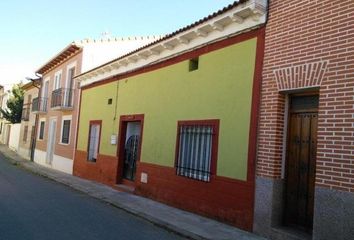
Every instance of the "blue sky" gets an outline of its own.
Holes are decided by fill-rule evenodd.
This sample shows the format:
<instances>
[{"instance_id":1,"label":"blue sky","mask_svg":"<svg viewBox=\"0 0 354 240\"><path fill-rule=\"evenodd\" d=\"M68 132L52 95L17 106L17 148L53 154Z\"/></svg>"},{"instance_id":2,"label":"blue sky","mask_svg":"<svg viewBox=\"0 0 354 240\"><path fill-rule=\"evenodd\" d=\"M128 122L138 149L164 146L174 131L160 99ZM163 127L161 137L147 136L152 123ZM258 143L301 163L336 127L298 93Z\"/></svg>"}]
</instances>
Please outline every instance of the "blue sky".
<instances>
[{"instance_id":1,"label":"blue sky","mask_svg":"<svg viewBox=\"0 0 354 240\"><path fill-rule=\"evenodd\" d=\"M0 85L6 85L19 81L27 76L33 76L33 72L72 41L88 38L100 38L102 33L106 31L113 36L132 36L157 35L169 33L200 19L230 4L234 0L180 0L176 1L156 0L59 0L55 1L41 0L13 0L0 2Z\"/></svg>"}]
</instances>

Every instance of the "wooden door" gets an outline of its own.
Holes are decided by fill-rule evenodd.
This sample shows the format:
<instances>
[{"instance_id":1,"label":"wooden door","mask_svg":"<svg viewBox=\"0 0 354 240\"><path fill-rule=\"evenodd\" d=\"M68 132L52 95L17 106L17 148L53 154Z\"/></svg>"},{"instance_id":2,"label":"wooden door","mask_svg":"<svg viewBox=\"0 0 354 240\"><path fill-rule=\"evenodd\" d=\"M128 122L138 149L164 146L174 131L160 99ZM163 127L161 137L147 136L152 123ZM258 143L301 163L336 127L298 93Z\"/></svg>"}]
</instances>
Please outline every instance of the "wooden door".
<instances>
[{"instance_id":1,"label":"wooden door","mask_svg":"<svg viewBox=\"0 0 354 240\"><path fill-rule=\"evenodd\" d=\"M307 229L312 229L313 218L314 198L315 170L317 137L317 129L318 115L317 111L318 105L318 96L296 96L298 97L291 97L288 136L288 145L286 171L286 178L285 215L285 224L289 226L296 226Z\"/></svg>"}]
</instances>

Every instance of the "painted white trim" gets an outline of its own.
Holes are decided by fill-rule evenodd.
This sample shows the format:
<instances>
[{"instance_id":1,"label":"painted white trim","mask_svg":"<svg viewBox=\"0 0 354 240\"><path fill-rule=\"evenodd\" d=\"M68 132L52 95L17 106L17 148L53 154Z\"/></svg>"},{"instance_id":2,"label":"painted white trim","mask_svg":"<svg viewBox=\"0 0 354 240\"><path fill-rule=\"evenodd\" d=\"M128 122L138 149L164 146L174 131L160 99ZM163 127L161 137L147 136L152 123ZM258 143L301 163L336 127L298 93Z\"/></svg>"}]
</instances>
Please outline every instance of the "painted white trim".
<instances>
[{"instance_id":1,"label":"painted white trim","mask_svg":"<svg viewBox=\"0 0 354 240\"><path fill-rule=\"evenodd\" d=\"M67 158L57 155L53 154L52 168L66 173L71 174L73 173L73 160L68 158Z\"/></svg>"},{"instance_id":2,"label":"painted white trim","mask_svg":"<svg viewBox=\"0 0 354 240\"><path fill-rule=\"evenodd\" d=\"M66 173L71 174L73 173L73 160L68 158L67 158L57 155L54 154L53 157L52 165L47 164L46 161L46 153L47 152L36 149L35 148L34 161L35 162L43 166L61 171Z\"/></svg>"},{"instance_id":3,"label":"painted white trim","mask_svg":"<svg viewBox=\"0 0 354 240\"><path fill-rule=\"evenodd\" d=\"M72 115L64 115L63 117L62 115L61 126L60 135L60 139L59 144L62 145L70 145L70 141L72 128ZM69 142L68 143L64 143L62 142L63 130L63 126L64 120L70 120L69 138Z\"/></svg>"},{"instance_id":4,"label":"painted white trim","mask_svg":"<svg viewBox=\"0 0 354 240\"><path fill-rule=\"evenodd\" d=\"M49 95L49 87L50 77L46 77L48 78L45 78L42 90L41 97L48 97ZM45 93L45 88L47 81L48 83L48 88L46 92Z\"/></svg>"},{"instance_id":5,"label":"painted white trim","mask_svg":"<svg viewBox=\"0 0 354 240\"><path fill-rule=\"evenodd\" d=\"M77 61L75 61L73 62L68 65L67 64L66 71L66 75L65 88L69 88L68 85L69 70L73 68L75 68L75 71L77 71ZM74 83L73 87L75 86L75 82L74 77L76 76L73 76L73 82L74 80L73 85Z\"/></svg>"},{"instance_id":6,"label":"painted white trim","mask_svg":"<svg viewBox=\"0 0 354 240\"><path fill-rule=\"evenodd\" d=\"M68 64L66 68L67 68L67 71L72 68L77 66L77 61L76 60L72 62L73 63Z\"/></svg>"},{"instance_id":7,"label":"painted white trim","mask_svg":"<svg viewBox=\"0 0 354 240\"><path fill-rule=\"evenodd\" d=\"M63 70L57 70L59 71L55 72L54 76L53 85L53 90L59 89L61 87L62 71Z\"/></svg>"},{"instance_id":8,"label":"painted white trim","mask_svg":"<svg viewBox=\"0 0 354 240\"><path fill-rule=\"evenodd\" d=\"M40 118L39 121L38 127L37 131L38 129L37 139L38 141L42 141L44 140L45 132L46 122L46 118ZM43 139L41 139L39 138L40 134L41 121L42 122L44 122L45 126L44 124L43 135Z\"/></svg>"},{"instance_id":9,"label":"painted white trim","mask_svg":"<svg viewBox=\"0 0 354 240\"><path fill-rule=\"evenodd\" d=\"M27 160L30 160L30 148L19 147L18 152L18 154Z\"/></svg>"},{"instance_id":10,"label":"painted white trim","mask_svg":"<svg viewBox=\"0 0 354 240\"><path fill-rule=\"evenodd\" d=\"M147 48L143 48L135 53L102 66L94 70L83 74L75 79L81 82L81 86L85 86L117 75L136 70L137 69L166 60L173 57L217 41L257 28L266 22L267 9L265 0L251 0L244 3L240 4L226 12L215 17L203 23L191 28L165 40L152 45Z\"/></svg>"},{"instance_id":11,"label":"painted white trim","mask_svg":"<svg viewBox=\"0 0 354 240\"><path fill-rule=\"evenodd\" d=\"M48 125L48 132L47 139L46 154L47 152L46 159L46 163L51 165L53 161L55 153L56 141L57 134L58 122L57 116L53 116L49 118ZM51 131L51 125L52 125L55 120L55 127L53 130L53 136L50 135ZM53 153L49 153L48 151L49 147L52 147L51 152ZM51 138L53 138L53 142L51 144ZM50 159L51 155L53 155L53 159ZM52 146L49 145L52 144Z\"/></svg>"},{"instance_id":12,"label":"painted white trim","mask_svg":"<svg viewBox=\"0 0 354 240\"><path fill-rule=\"evenodd\" d=\"M35 162L44 166L48 166L50 165L46 164L45 159L46 161L46 152L44 151L40 151L42 150L35 149L34 158L34 162Z\"/></svg>"}]
</instances>

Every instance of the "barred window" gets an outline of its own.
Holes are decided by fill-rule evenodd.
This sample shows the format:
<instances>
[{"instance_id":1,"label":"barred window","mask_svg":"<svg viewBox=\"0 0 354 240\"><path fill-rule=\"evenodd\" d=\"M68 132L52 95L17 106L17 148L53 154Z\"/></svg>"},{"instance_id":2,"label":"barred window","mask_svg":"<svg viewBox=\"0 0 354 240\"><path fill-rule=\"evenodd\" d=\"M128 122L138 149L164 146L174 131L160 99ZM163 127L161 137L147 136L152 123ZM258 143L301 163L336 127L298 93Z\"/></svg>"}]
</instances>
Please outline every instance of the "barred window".
<instances>
[{"instance_id":1,"label":"barred window","mask_svg":"<svg viewBox=\"0 0 354 240\"><path fill-rule=\"evenodd\" d=\"M71 120L63 120L62 133L61 143L67 144L69 143L70 129Z\"/></svg>"},{"instance_id":2,"label":"barred window","mask_svg":"<svg viewBox=\"0 0 354 240\"><path fill-rule=\"evenodd\" d=\"M192 122L188 121L184 122L179 122L178 131L178 140L176 168L178 175L202 181L209 182L213 167L215 164L217 141L218 120L207 120L203 121L198 121Z\"/></svg>"}]
</instances>

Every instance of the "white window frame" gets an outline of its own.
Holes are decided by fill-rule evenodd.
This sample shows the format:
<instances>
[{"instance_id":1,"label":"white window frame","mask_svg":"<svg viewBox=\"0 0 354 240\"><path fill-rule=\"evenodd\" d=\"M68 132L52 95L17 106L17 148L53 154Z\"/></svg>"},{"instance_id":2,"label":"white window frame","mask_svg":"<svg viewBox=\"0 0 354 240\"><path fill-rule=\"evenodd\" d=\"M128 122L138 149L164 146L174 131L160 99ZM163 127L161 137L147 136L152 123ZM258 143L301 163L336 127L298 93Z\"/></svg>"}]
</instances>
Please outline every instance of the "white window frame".
<instances>
[{"instance_id":1,"label":"white window frame","mask_svg":"<svg viewBox=\"0 0 354 240\"><path fill-rule=\"evenodd\" d=\"M67 97L68 91L72 91L72 99L69 99L69 101L71 100L72 102L68 103L72 105L73 105L74 99L74 93L75 83L74 76L72 76L72 80L73 82L72 86L72 90L68 90L69 88L69 71L73 68L75 68L75 72L77 71L76 62L77 61L75 61L68 65L67 65L66 69L66 73L65 88L66 89L64 93L64 101L67 101Z\"/></svg>"},{"instance_id":2,"label":"white window frame","mask_svg":"<svg viewBox=\"0 0 354 240\"><path fill-rule=\"evenodd\" d=\"M53 83L53 90L59 89L61 86L62 70L58 70L60 71L55 72Z\"/></svg>"},{"instance_id":3,"label":"white window frame","mask_svg":"<svg viewBox=\"0 0 354 240\"><path fill-rule=\"evenodd\" d=\"M43 86L42 91L41 97L44 98L48 98L49 94L49 87L50 77L46 77L48 78L45 78ZM45 87L47 82L48 82L48 87L47 91L45 91Z\"/></svg>"},{"instance_id":4,"label":"white window frame","mask_svg":"<svg viewBox=\"0 0 354 240\"><path fill-rule=\"evenodd\" d=\"M67 116L62 116L61 124L60 139L59 144L64 145L70 145L70 141L72 128L72 115L65 115ZM69 138L69 142L67 143L63 143L62 140L63 132L64 120L70 120L70 125Z\"/></svg>"},{"instance_id":5,"label":"white window frame","mask_svg":"<svg viewBox=\"0 0 354 240\"><path fill-rule=\"evenodd\" d=\"M68 84L69 82L69 70L73 68L75 68L75 73L77 70L77 65L76 61L72 62L71 64L67 65L66 70L66 75L65 88L69 88ZM75 82L73 78L74 83L73 81L73 89L75 86Z\"/></svg>"},{"instance_id":6,"label":"white window frame","mask_svg":"<svg viewBox=\"0 0 354 240\"><path fill-rule=\"evenodd\" d=\"M37 140L40 141L44 141L45 137L45 132L46 122L46 118L40 118L38 127L38 131ZM43 139L40 138L40 132L41 126L41 122L44 122L43 137Z\"/></svg>"}]
</instances>

